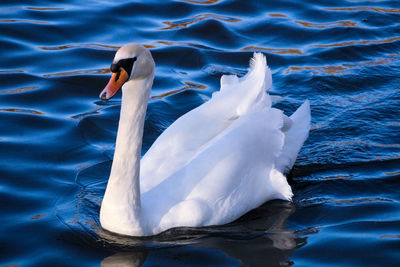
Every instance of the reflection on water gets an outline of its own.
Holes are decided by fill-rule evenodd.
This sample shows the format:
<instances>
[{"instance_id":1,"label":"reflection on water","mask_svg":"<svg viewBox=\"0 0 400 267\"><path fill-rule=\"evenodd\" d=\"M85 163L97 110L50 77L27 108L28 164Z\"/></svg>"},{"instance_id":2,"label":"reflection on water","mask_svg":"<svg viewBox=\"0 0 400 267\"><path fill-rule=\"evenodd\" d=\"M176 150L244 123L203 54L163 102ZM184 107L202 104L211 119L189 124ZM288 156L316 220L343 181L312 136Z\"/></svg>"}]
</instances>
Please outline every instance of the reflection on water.
<instances>
[{"instance_id":1,"label":"reflection on water","mask_svg":"<svg viewBox=\"0 0 400 267\"><path fill-rule=\"evenodd\" d=\"M239 260L242 265L247 266L271 266L290 265L290 257L293 251L298 245L299 241L293 231L286 228L286 221L290 215L294 212L294 207L290 205L283 205L272 202L261 207L262 211L262 217L251 222L251 228L258 232L264 231L264 233L257 237L243 240L237 239L231 240L228 238L212 238L206 239L198 244L199 247L210 248L223 252L233 258Z\"/></svg>"},{"instance_id":2,"label":"reflection on water","mask_svg":"<svg viewBox=\"0 0 400 267\"><path fill-rule=\"evenodd\" d=\"M44 218L44 217L48 215L46 214L39 214L35 215L29 218L32 220L36 220Z\"/></svg>"},{"instance_id":3,"label":"reflection on water","mask_svg":"<svg viewBox=\"0 0 400 267\"><path fill-rule=\"evenodd\" d=\"M320 266L329 264L337 266L397 266L399 261L400 209L400 121L400 67L399 0L376 1L340 0L330 1L186 0L164 1L52 1L45 0L38 2L0 1L0 44L2 55L0 62L0 214L2 230L0 235L3 245L0 250L0 266L91 266L123 264L157 266L288 266ZM109 67L116 49L128 42L139 42L150 48L156 63L156 76L148 107L143 136L143 155L160 134L179 117L210 99L220 85L220 76L224 74L243 76L254 51L265 53L273 78L274 105L290 114L307 98L312 108L312 129L289 178L295 196L292 204L281 202L270 202L229 225L197 229L177 228L152 238L136 238L122 237L100 230L98 214L111 166L119 117L121 93L105 104L97 96L109 79Z\"/></svg>"},{"instance_id":4,"label":"reflection on water","mask_svg":"<svg viewBox=\"0 0 400 267\"><path fill-rule=\"evenodd\" d=\"M340 27L356 27L356 22L348 21L341 21L322 23L316 23L301 21L296 20L295 22L305 27L310 28L322 29Z\"/></svg>"},{"instance_id":5,"label":"reflection on water","mask_svg":"<svg viewBox=\"0 0 400 267\"><path fill-rule=\"evenodd\" d=\"M287 16L283 14L277 13L272 13L268 14L268 16L276 18L286 18Z\"/></svg>"},{"instance_id":6,"label":"reflection on water","mask_svg":"<svg viewBox=\"0 0 400 267\"><path fill-rule=\"evenodd\" d=\"M317 75L324 74L335 75L348 73L350 70L363 68L368 67L390 64L398 60L398 56L387 55L391 57L379 58L372 61L362 61L355 64L350 63L342 64L335 66L292 66L287 69L285 73L287 74L304 71L309 71L313 74Z\"/></svg>"},{"instance_id":7,"label":"reflection on water","mask_svg":"<svg viewBox=\"0 0 400 267\"><path fill-rule=\"evenodd\" d=\"M400 13L400 9L394 8L385 8L366 6L361 6L359 7L352 7L334 8L325 8L326 10L333 11L371 11L381 13Z\"/></svg>"},{"instance_id":8,"label":"reflection on water","mask_svg":"<svg viewBox=\"0 0 400 267\"><path fill-rule=\"evenodd\" d=\"M37 89L40 87L38 86L26 86L24 87L19 88L15 89L5 90L0 91L0 94L17 94L26 92Z\"/></svg>"},{"instance_id":9,"label":"reflection on water","mask_svg":"<svg viewBox=\"0 0 400 267\"><path fill-rule=\"evenodd\" d=\"M20 19L0 19L0 23L24 23L41 24L49 24L49 22L43 21L28 20Z\"/></svg>"},{"instance_id":10,"label":"reflection on water","mask_svg":"<svg viewBox=\"0 0 400 267\"><path fill-rule=\"evenodd\" d=\"M103 68L99 69L94 69L84 70L80 70L65 72L56 73L48 74L44 74L43 77L48 78L56 77L69 76L75 75L90 74L106 74L111 73L110 69L108 68Z\"/></svg>"},{"instance_id":11,"label":"reflection on water","mask_svg":"<svg viewBox=\"0 0 400 267\"><path fill-rule=\"evenodd\" d=\"M101 267L137 267L142 265L145 261L146 257L146 253L144 252L120 252L108 257L101 261Z\"/></svg>"},{"instance_id":12,"label":"reflection on water","mask_svg":"<svg viewBox=\"0 0 400 267\"><path fill-rule=\"evenodd\" d=\"M396 171L396 172L385 173L385 175L391 176L398 175L400 174L400 171Z\"/></svg>"},{"instance_id":13,"label":"reflection on water","mask_svg":"<svg viewBox=\"0 0 400 267\"><path fill-rule=\"evenodd\" d=\"M71 45L51 46L39 46L38 48L42 49L43 50L51 50L49 51L56 50L62 50L80 48L100 49L110 50L114 51L120 48L120 46L116 46L101 44L92 43L90 44L77 44Z\"/></svg>"},{"instance_id":14,"label":"reflection on water","mask_svg":"<svg viewBox=\"0 0 400 267\"><path fill-rule=\"evenodd\" d=\"M307 55L298 49L292 49L274 48L270 48L254 46L248 46L241 49L243 50L258 51L262 52L266 52L274 54L291 55Z\"/></svg>"},{"instance_id":15,"label":"reflection on water","mask_svg":"<svg viewBox=\"0 0 400 267\"><path fill-rule=\"evenodd\" d=\"M179 93L188 89L190 89L201 90L206 88L206 86L204 85L192 82L184 82L185 86L179 89L164 93L159 95L155 95L151 96L151 99L161 99L166 97L172 95Z\"/></svg>"},{"instance_id":16,"label":"reflection on water","mask_svg":"<svg viewBox=\"0 0 400 267\"><path fill-rule=\"evenodd\" d=\"M280 201L271 201L241 218L236 222L223 226L200 228L176 228L163 233L155 237L134 239L135 238L116 235L100 229L96 233L110 244L124 248L125 252L106 257L102 262L102 266L139 266L145 262L151 265L158 265L158 255L165 250L169 251L171 257L179 257L181 262L185 262L192 253L184 254L176 253L172 248L176 246L188 246L199 253L209 251L222 252L227 256L244 266L270 266L291 265L290 256L294 249L304 244L304 240L297 238L294 232L286 228L286 220L294 211L294 206L286 202ZM195 264L206 266L212 263L205 258ZM154 246L163 246L162 251L154 250Z\"/></svg>"},{"instance_id":17,"label":"reflection on water","mask_svg":"<svg viewBox=\"0 0 400 267\"><path fill-rule=\"evenodd\" d=\"M194 4L197 4L206 5L218 3L221 0L177 0L179 1L186 2Z\"/></svg>"},{"instance_id":18,"label":"reflection on water","mask_svg":"<svg viewBox=\"0 0 400 267\"><path fill-rule=\"evenodd\" d=\"M0 73L23 73L24 71L25 70L21 70L15 69L17 70L0 70Z\"/></svg>"},{"instance_id":19,"label":"reflection on water","mask_svg":"<svg viewBox=\"0 0 400 267\"><path fill-rule=\"evenodd\" d=\"M353 41L349 41L336 43L328 44L318 44L312 46L316 47L325 48L336 47L351 46L362 45L381 44L392 43L397 41L400 40L400 36L395 36L397 37L386 38L388 39L376 40L369 40Z\"/></svg>"},{"instance_id":20,"label":"reflection on water","mask_svg":"<svg viewBox=\"0 0 400 267\"><path fill-rule=\"evenodd\" d=\"M303 206L316 205L324 204L326 205L347 206L352 206L352 205L356 206L364 204L376 203L385 202L394 202L394 200L382 198L383 197L360 197L362 198L348 199L344 199L322 198L315 198L305 199L301 201L301 202Z\"/></svg>"},{"instance_id":21,"label":"reflection on water","mask_svg":"<svg viewBox=\"0 0 400 267\"><path fill-rule=\"evenodd\" d=\"M62 10L65 8L60 8L44 7L27 7L25 8L29 10L44 11L57 11Z\"/></svg>"},{"instance_id":22,"label":"reflection on water","mask_svg":"<svg viewBox=\"0 0 400 267\"><path fill-rule=\"evenodd\" d=\"M0 112L5 112L20 113L25 114L40 115L44 115L44 113L34 110L30 109L26 109L12 108L0 108Z\"/></svg>"}]
</instances>

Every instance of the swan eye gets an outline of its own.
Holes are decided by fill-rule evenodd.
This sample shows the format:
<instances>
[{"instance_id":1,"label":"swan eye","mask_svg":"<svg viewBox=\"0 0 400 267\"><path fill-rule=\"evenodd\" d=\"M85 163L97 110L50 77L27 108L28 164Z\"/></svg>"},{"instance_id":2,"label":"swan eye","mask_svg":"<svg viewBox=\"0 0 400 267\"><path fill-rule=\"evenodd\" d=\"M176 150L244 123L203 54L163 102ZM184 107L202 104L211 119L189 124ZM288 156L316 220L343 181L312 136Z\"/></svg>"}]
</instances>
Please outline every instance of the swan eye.
<instances>
[{"instance_id":1,"label":"swan eye","mask_svg":"<svg viewBox=\"0 0 400 267\"><path fill-rule=\"evenodd\" d=\"M110 68L111 72L116 73L118 73L121 66L127 73L130 77L134 62L137 60L137 57L131 57L133 58L128 58L119 60L117 63L112 63Z\"/></svg>"}]
</instances>

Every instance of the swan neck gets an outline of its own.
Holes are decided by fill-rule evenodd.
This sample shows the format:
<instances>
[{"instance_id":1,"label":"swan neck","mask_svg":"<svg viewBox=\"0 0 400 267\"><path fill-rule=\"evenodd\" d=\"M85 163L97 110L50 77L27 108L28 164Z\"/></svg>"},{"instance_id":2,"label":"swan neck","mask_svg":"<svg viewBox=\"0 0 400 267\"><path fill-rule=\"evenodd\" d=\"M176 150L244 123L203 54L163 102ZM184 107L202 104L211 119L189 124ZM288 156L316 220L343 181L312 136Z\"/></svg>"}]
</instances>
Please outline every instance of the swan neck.
<instances>
[{"instance_id":1,"label":"swan neck","mask_svg":"<svg viewBox=\"0 0 400 267\"><path fill-rule=\"evenodd\" d=\"M118 224L124 228L141 227L140 218L141 211L140 190L140 163L143 132L145 118L148 100L150 93L153 80L151 76L149 79L131 80L126 83L122 88L122 99L120 117L113 161L110 175L107 187L102 204L100 215L102 226L110 231L119 232L124 231L120 229L111 229L112 225L104 227L103 222L110 219L102 220L102 218L118 218Z\"/></svg>"}]
</instances>

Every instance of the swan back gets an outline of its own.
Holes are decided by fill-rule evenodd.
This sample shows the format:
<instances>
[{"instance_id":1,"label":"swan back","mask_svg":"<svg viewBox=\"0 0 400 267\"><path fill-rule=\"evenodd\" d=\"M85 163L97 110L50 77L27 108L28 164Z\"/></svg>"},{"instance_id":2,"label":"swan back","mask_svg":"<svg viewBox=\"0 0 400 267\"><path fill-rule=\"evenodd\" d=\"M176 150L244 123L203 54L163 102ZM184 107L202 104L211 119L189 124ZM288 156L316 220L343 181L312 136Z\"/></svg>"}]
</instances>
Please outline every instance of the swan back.
<instances>
[{"instance_id":1,"label":"swan back","mask_svg":"<svg viewBox=\"0 0 400 267\"><path fill-rule=\"evenodd\" d=\"M248 73L244 76L240 78L234 75L223 75L221 78L221 90L214 93L209 101L182 116L163 132L143 157L141 163L141 177L149 177L149 179L145 178L141 180L141 189L144 193L184 166L200 153L205 146L217 136L224 132L235 120L248 113L265 110L271 108L271 100L269 95L264 91L270 88L271 84L271 72L266 63L265 55L256 52L251 60Z\"/></svg>"}]
</instances>

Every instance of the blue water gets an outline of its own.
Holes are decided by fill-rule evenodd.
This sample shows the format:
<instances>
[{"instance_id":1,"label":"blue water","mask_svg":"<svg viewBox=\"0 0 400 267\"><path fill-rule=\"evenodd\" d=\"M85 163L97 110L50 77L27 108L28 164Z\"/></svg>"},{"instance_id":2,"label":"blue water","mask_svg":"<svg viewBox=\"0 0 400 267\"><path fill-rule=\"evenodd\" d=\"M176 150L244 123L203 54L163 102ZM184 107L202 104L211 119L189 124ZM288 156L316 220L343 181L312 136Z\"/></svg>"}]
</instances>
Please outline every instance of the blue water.
<instances>
[{"instance_id":1,"label":"blue water","mask_svg":"<svg viewBox=\"0 0 400 267\"><path fill-rule=\"evenodd\" d=\"M278 0L272 1L195 0L157 1L4 1L0 2L0 227L0 266L114 266L119 263L125 266L288 266L400 266L400 1L389 1L335 0L315 1ZM253 51L264 51L273 73L273 94L283 97L278 106L290 114L308 97L312 107L312 130L288 179L295 194L293 202L270 201L230 225L197 229L176 229L152 238L127 238L101 231L98 219L99 209L111 166L120 107L120 94L107 103L100 102L98 95L109 79L109 66L117 47L130 42L142 43L150 48L157 65L155 83L151 95L145 126L143 154L160 133L181 115L208 100L218 87L221 74L244 74Z\"/></svg>"}]
</instances>

